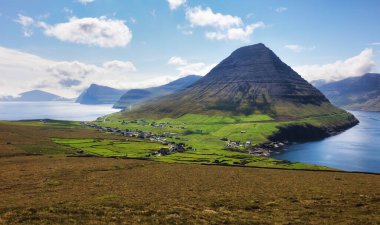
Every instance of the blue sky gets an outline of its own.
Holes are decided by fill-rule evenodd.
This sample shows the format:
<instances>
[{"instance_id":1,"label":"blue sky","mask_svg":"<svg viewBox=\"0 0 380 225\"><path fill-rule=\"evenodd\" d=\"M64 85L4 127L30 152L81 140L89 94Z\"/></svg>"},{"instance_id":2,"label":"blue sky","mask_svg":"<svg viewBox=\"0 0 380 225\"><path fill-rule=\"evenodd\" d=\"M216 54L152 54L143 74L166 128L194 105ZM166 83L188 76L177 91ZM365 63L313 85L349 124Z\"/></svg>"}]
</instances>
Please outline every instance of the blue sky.
<instances>
[{"instance_id":1,"label":"blue sky","mask_svg":"<svg viewBox=\"0 0 380 225\"><path fill-rule=\"evenodd\" d=\"M40 89L70 97L74 97L91 83L96 83L121 88L147 87L167 82L190 73L205 75L210 68L227 56L238 47L261 42L268 46L284 61L308 80L322 79L336 80L351 76L357 76L367 72L378 72L380 60L380 1L340 1L322 0L310 1L238 0L208 1L186 0L71 0L65 1L29 0L0 1L0 27L2 31L0 42L0 95L12 95L31 89Z\"/></svg>"}]
</instances>

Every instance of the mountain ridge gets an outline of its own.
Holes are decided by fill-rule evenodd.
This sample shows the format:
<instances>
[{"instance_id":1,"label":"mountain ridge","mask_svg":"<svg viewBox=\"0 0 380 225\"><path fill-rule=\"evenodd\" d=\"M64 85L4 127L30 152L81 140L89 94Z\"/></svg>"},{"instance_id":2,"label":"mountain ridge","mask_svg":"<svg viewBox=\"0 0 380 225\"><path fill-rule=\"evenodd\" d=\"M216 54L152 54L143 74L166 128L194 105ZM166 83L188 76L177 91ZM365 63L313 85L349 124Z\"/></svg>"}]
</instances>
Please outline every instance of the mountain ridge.
<instances>
[{"instance_id":1,"label":"mountain ridge","mask_svg":"<svg viewBox=\"0 0 380 225\"><path fill-rule=\"evenodd\" d=\"M65 98L55 94L50 93L45 91L37 90L33 90L25 92L19 94L19 96L15 97L11 96L7 96L0 98L0 101L69 101L70 99Z\"/></svg>"},{"instance_id":2,"label":"mountain ridge","mask_svg":"<svg viewBox=\"0 0 380 225\"><path fill-rule=\"evenodd\" d=\"M338 81L328 83L321 86L319 88L331 101L332 103L344 108L352 110L375 111L380 111L380 74L376 73L367 73L363 75L358 77L351 77Z\"/></svg>"},{"instance_id":3,"label":"mountain ridge","mask_svg":"<svg viewBox=\"0 0 380 225\"><path fill-rule=\"evenodd\" d=\"M91 84L87 89L83 91L77 99L76 102L82 104L94 105L99 104L113 104L127 91L113 88L106 86L95 84Z\"/></svg>"},{"instance_id":4,"label":"mountain ridge","mask_svg":"<svg viewBox=\"0 0 380 225\"><path fill-rule=\"evenodd\" d=\"M157 98L173 93L182 89L192 84L201 78L201 76L195 75L190 75L183 77L168 83L160 86L143 89L132 89L128 91L123 95L120 98L114 105L114 108L119 108L124 109L129 107L127 106L135 106L152 99Z\"/></svg>"}]
</instances>

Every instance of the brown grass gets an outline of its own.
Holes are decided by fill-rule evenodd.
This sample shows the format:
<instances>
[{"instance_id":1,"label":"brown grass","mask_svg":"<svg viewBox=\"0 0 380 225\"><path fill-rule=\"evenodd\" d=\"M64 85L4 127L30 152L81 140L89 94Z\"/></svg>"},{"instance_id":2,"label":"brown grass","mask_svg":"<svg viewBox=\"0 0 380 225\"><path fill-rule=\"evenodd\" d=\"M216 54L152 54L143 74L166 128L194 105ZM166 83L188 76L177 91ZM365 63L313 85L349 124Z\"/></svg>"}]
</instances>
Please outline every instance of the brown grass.
<instances>
[{"instance_id":1,"label":"brown grass","mask_svg":"<svg viewBox=\"0 0 380 225\"><path fill-rule=\"evenodd\" d=\"M61 155L53 156L21 156L0 158L0 223L7 224L81 224L85 223L100 224L160 224L174 223L181 224L316 224L380 224L380 180L378 175L356 174L333 172L317 172L193 165L168 164L146 161L98 158L68 158Z\"/></svg>"},{"instance_id":2,"label":"brown grass","mask_svg":"<svg viewBox=\"0 0 380 225\"><path fill-rule=\"evenodd\" d=\"M111 137L88 129L75 129L51 128L44 126L28 126L0 123L0 224L361 224L380 224L380 175L333 172L320 172L196 165L169 164L150 161L117 159L66 157L62 154L28 156L39 151L41 147L45 148L43 152L58 152L73 151L54 144L51 137L71 138Z\"/></svg>"},{"instance_id":3,"label":"brown grass","mask_svg":"<svg viewBox=\"0 0 380 225\"><path fill-rule=\"evenodd\" d=\"M4 123L0 122L0 157L9 156L23 155L27 154L46 153L70 152L73 149L66 149L62 146L54 143L51 139L56 137L63 138L109 138L116 139L120 137L98 132L93 129L88 129L79 127L74 129L60 128L52 127L48 124L39 126L33 126L14 123Z\"/></svg>"}]
</instances>

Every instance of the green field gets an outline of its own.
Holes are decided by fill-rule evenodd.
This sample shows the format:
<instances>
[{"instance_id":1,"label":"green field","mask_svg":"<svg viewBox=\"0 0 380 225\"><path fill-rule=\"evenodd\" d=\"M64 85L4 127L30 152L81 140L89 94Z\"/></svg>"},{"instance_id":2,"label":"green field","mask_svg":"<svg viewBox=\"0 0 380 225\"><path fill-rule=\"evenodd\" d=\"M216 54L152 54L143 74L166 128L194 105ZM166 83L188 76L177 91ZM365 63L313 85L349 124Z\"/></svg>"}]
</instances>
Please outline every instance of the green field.
<instances>
[{"instance_id":1,"label":"green field","mask_svg":"<svg viewBox=\"0 0 380 225\"><path fill-rule=\"evenodd\" d=\"M259 114L247 116L237 116L231 117L188 114L175 119L171 118L166 118L155 120L149 119L129 120L122 117L120 112L97 119L94 123L103 127L109 127L121 129L136 130L150 132L155 135L160 135L166 133L173 134L165 139L169 142L184 143L187 147L191 147L195 150L189 150L182 153L175 153L163 156L157 156L153 153L166 146L161 143L146 139L131 138L127 137L123 140L97 139L54 139L55 143L71 148L83 150L88 154L111 157L110 156L134 158L141 158L164 162L179 163L212 164L237 165L298 169L328 169L324 167L299 163L286 162L260 156L256 156L246 153L244 145L234 150L224 148L227 142L220 139L225 138L243 143L250 141L253 146L262 144L268 142L268 138L279 130L280 127L297 124L300 125L308 124L320 127L335 124L344 123L346 119L344 114L337 114L322 116L305 118L297 121L276 121L268 115Z\"/></svg>"},{"instance_id":2,"label":"green field","mask_svg":"<svg viewBox=\"0 0 380 225\"><path fill-rule=\"evenodd\" d=\"M140 159L147 159L164 162L173 163L209 164L215 164L232 165L244 162L246 166L278 168L299 169L324 170L329 169L322 166L310 165L302 163L295 163L277 160L259 156L255 156L248 154L220 149L210 150L193 150L182 153L176 153L164 156L157 156L150 154L165 146L159 143L139 140L135 139L122 140L102 139L63 139L53 138L54 142L71 148L83 150L88 154L109 157L124 157Z\"/></svg>"}]
</instances>

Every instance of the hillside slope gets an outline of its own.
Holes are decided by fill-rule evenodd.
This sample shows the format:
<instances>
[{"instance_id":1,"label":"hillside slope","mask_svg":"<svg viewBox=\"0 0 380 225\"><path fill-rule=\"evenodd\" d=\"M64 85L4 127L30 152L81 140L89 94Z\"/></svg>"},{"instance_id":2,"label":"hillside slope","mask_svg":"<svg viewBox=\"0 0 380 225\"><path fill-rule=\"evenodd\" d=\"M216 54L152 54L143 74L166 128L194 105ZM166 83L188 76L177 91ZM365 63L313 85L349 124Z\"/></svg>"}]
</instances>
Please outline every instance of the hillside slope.
<instances>
[{"instance_id":1,"label":"hillside slope","mask_svg":"<svg viewBox=\"0 0 380 225\"><path fill-rule=\"evenodd\" d=\"M323 85L319 88L331 101L333 104L352 110L376 111L380 111L380 74L372 73L367 73L362 76L349 78L343 80L330 83Z\"/></svg>"},{"instance_id":2,"label":"hillside slope","mask_svg":"<svg viewBox=\"0 0 380 225\"><path fill-rule=\"evenodd\" d=\"M163 98L159 101L151 102L131 112L125 112L125 115L131 116L136 115L149 117L153 116L158 117L178 117L188 113L205 114L239 115L262 114L268 114L275 118L299 118L324 114L341 113L344 111L331 105L325 96L284 63L268 48L262 44L257 44L240 48L235 51L228 57L211 70L206 76L184 90Z\"/></svg>"},{"instance_id":3,"label":"hillside slope","mask_svg":"<svg viewBox=\"0 0 380 225\"><path fill-rule=\"evenodd\" d=\"M95 84L91 84L91 86L87 89L77 98L76 102L82 104L113 104L127 91L125 90L121 90Z\"/></svg>"},{"instance_id":4,"label":"hillside slope","mask_svg":"<svg viewBox=\"0 0 380 225\"><path fill-rule=\"evenodd\" d=\"M182 89L187 87L195 82L201 78L201 76L193 75L188 75L188 76L178 79L167 84L161 86L144 89L133 89L128 91L115 103L114 108L121 108L123 109L132 106L138 105L146 101L159 97L171 94Z\"/></svg>"}]
</instances>

